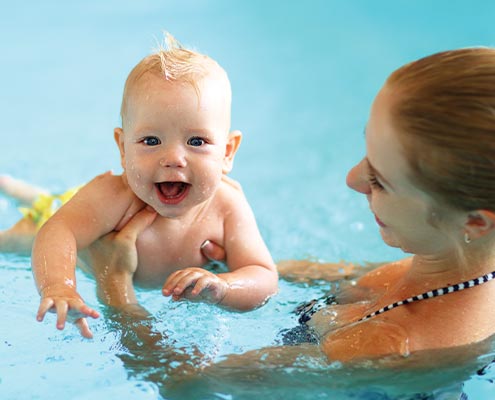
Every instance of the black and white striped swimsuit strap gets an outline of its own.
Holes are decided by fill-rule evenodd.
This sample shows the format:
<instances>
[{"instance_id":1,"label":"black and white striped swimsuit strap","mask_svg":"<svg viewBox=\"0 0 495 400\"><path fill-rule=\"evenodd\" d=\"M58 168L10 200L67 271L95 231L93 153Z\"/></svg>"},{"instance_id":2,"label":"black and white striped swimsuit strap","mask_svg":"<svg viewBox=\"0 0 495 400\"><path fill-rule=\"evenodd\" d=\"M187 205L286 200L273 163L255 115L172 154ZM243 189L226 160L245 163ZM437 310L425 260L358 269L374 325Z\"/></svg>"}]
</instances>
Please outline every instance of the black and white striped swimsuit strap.
<instances>
[{"instance_id":1,"label":"black and white striped swimsuit strap","mask_svg":"<svg viewBox=\"0 0 495 400\"><path fill-rule=\"evenodd\" d=\"M409 304L415 302L432 298L456 292L476 286L480 285L489 281L495 278L495 271L482 276L475 279L437 289L432 290L388 305L372 313L367 315L358 321L363 321L380 314L393 309L402 305Z\"/></svg>"}]
</instances>

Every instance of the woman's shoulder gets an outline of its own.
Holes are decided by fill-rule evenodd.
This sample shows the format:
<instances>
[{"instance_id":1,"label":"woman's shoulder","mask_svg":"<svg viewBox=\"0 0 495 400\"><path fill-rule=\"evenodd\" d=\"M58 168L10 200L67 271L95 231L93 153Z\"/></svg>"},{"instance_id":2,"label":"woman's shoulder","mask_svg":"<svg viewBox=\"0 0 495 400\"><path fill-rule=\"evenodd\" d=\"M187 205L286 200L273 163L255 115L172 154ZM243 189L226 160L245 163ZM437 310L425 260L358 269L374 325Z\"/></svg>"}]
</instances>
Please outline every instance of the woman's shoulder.
<instances>
[{"instance_id":1,"label":"woman's shoulder","mask_svg":"<svg viewBox=\"0 0 495 400\"><path fill-rule=\"evenodd\" d=\"M410 269L412 261L412 257L384 264L379 267L372 270L360 277L357 283L359 286L369 288L375 288L374 289L385 286L390 285L390 283L398 280L403 277L406 272Z\"/></svg>"}]
</instances>

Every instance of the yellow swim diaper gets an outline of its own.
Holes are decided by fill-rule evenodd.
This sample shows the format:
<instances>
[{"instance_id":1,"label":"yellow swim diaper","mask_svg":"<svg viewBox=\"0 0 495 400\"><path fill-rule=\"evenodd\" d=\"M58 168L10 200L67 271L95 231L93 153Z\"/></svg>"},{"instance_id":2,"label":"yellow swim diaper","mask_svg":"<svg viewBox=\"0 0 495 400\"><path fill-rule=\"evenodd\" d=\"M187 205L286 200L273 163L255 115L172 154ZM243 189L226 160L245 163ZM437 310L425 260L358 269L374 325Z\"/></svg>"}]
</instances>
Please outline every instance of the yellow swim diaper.
<instances>
[{"instance_id":1,"label":"yellow swim diaper","mask_svg":"<svg viewBox=\"0 0 495 400\"><path fill-rule=\"evenodd\" d=\"M80 188L81 186L67 190L65 193L56 195L48 194L50 195L41 194L33 203L31 207L20 207L19 209L23 216L32 220L36 225L38 230L60 207L71 199Z\"/></svg>"}]
</instances>

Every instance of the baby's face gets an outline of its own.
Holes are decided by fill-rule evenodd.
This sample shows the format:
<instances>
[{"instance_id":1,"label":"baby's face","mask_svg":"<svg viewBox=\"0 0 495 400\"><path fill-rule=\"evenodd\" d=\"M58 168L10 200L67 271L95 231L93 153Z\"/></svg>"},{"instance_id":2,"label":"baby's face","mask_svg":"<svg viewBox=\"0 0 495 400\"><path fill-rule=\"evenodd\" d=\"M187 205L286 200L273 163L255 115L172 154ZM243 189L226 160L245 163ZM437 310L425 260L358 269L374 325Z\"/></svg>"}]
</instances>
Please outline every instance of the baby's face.
<instances>
[{"instance_id":1,"label":"baby's face","mask_svg":"<svg viewBox=\"0 0 495 400\"><path fill-rule=\"evenodd\" d=\"M228 86L224 87L221 79L206 78L199 82L200 96L190 84L166 81L164 78L148 73L143 76L129 95L123 131L120 135L120 146L122 161L130 187L141 200L150 205L162 216L174 218L183 215L192 208L209 200L219 186L224 168L230 121L230 94Z\"/></svg>"}]
</instances>

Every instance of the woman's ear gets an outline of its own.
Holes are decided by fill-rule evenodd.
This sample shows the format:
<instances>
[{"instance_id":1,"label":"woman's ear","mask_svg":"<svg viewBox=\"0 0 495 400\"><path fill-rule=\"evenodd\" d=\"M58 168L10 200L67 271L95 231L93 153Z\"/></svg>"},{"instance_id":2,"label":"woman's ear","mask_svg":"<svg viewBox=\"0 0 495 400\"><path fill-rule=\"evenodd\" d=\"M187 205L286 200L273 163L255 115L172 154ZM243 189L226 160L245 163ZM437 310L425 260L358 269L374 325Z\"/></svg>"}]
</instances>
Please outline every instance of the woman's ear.
<instances>
[{"instance_id":1,"label":"woman's ear","mask_svg":"<svg viewBox=\"0 0 495 400\"><path fill-rule=\"evenodd\" d=\"M123 129L121 128L115 128L114 131L114 139L119 149L121 161L121 165L124 170L125 170L125 155L124 142Z\"/></svg>"},{"instance_id":2,"label":"woman's ear","mask_svg":"<svg viewBox=\"0 0 495 400\"><path fill-rule=\"evenodd\" d=\"M235 155L240 145L242 137L242 133L237 130L230 132L228 136L223 164L222 172L227 175L231 171L233 167L233 163Z\"/></svg>"},{"instance_id":3,"label":"woman's ear","mask_svg":"<svg viewBox=\"0 0 495 400\"><path fill-rule=\"evenodd\" d=\"M491 211L485 210L477 210L468 214L466 223L465 224L465 228L466 232L471 240L474 240L494 231L495 229L495 213Z\"/></svg>"}]
</instances>

